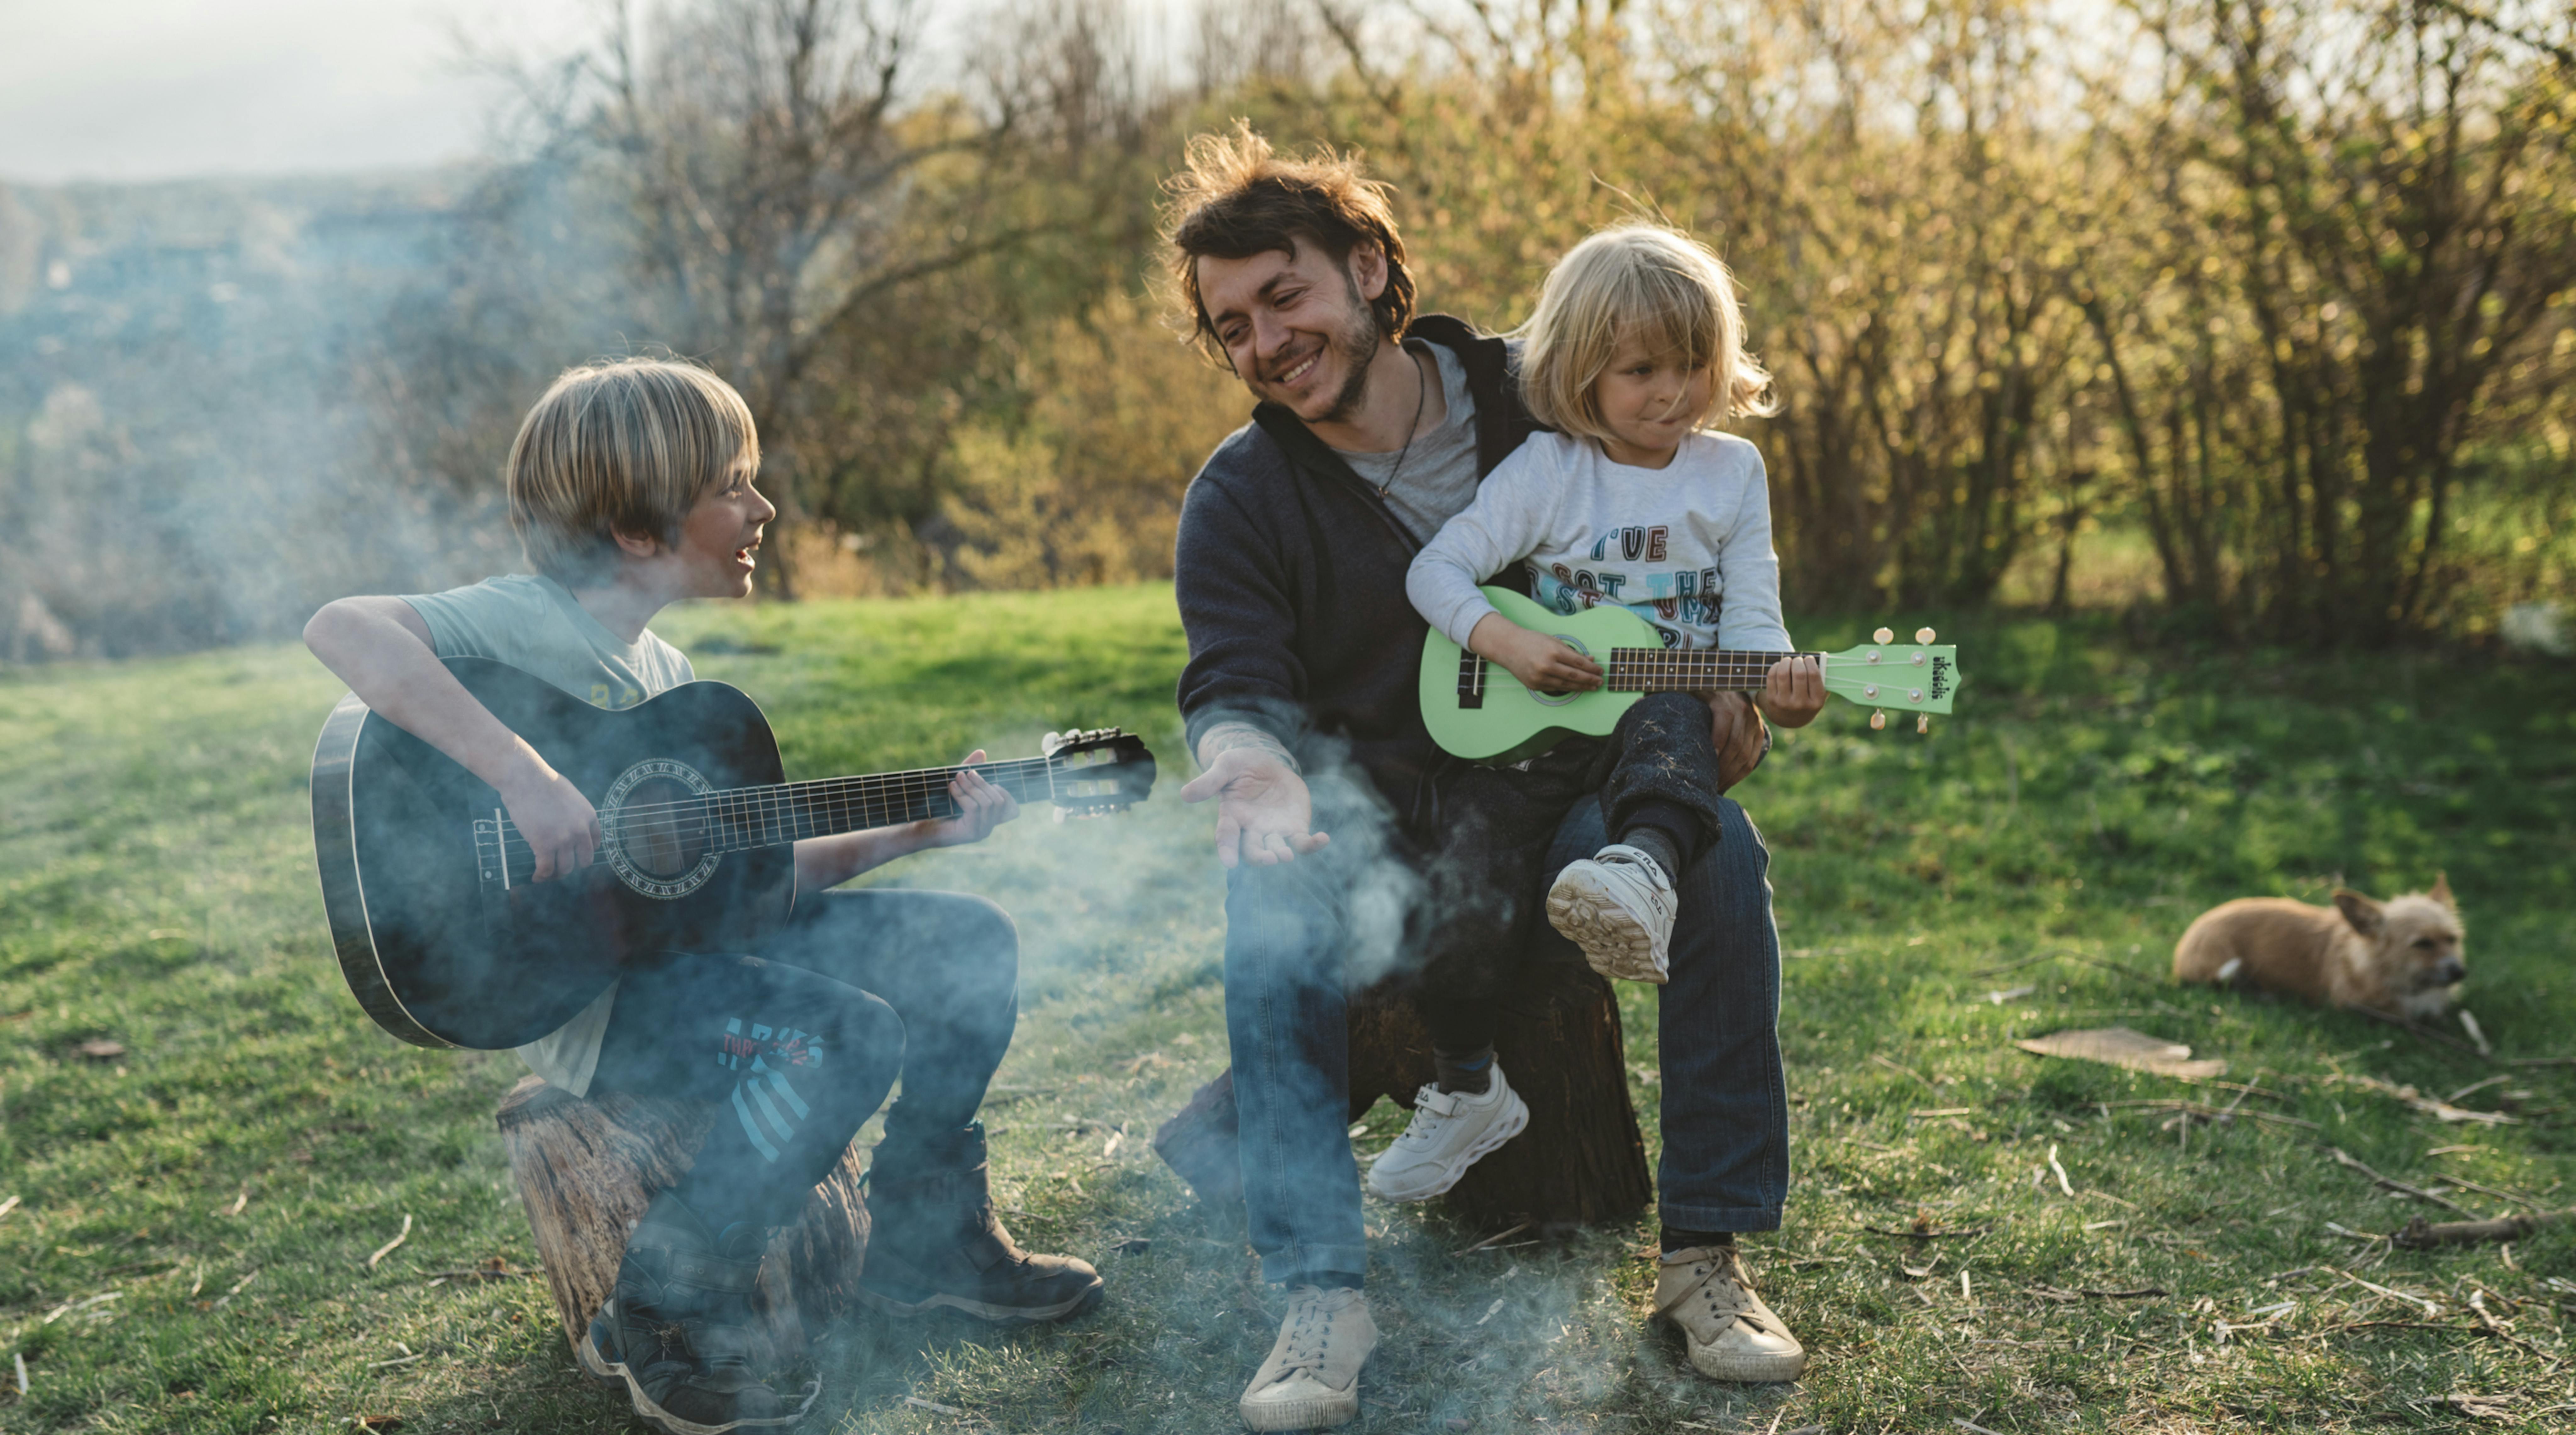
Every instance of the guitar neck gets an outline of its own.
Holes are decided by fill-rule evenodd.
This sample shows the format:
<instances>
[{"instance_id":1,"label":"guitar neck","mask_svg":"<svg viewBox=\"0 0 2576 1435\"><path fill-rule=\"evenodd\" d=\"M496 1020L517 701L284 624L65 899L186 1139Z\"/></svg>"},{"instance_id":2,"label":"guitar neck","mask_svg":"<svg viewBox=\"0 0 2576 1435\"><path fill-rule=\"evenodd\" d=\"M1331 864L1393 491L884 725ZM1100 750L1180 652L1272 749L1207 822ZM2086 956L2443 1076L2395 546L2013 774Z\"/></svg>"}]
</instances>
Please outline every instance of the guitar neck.
<instances>
[{"instance_id":1,"label":"guitar neck","mask_svg":"<svg viewBox=\"0 0 2576 1435\"><path fill-rule=\"evenodd\" d=\"M741 788L711 793L695 801L711 833L710 850L721 852L749 850L852 831L955 816L960 810L948 787L957 773L971 769L1022 803L1048 800L1054 791L1049 759L1039 758Z\"/></svg>"},{"instance_id":2,"label":"guitar neck","mask_svg":"<svg viewBox=\"0 0 2576 1435\"><path fill-rule=\"evenodd\" d=\"M1714 649L1708 650L1673 650L1657 648L1615 648L1610 651L1605 667L1604 688L1613 691L1651 692L1658 691L1713 692L1722 691L1757 691L1764 688L1771 665L1792 657L1822 657L1812 653Z\"/></svg>"}]
</instances>

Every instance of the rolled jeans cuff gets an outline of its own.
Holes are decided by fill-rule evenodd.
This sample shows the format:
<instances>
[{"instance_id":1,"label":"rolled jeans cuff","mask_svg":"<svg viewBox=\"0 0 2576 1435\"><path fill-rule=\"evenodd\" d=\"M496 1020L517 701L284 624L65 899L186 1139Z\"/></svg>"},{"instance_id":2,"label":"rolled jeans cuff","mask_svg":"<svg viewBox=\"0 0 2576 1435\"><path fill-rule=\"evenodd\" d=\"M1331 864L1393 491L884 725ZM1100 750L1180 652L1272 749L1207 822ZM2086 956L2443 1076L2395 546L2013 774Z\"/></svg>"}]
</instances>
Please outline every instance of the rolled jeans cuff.
<instances>
[{"instance_id":1,"label":"rolled jeans cuff","mask_svg":"<svg viewBox=\"0 0 2576 1435\"><path fill-rule=\"evenodd\" d=\"M1294 1245L1261 1255L1263 1277L1266 1282L1285 1285L1310 1284L1325 1274L1364 1275L1367 1268L1367 1251L1364 1244L1352 1246Z\"/></svg>"},{"instance_id":2,"label":"rolled jeans cuff","mask_svg":"<svg viewBox=\"0 0 2576 1435\"><path fill-rule=\"evenodd\" d=\"M1704 1206L1672 1203L1659 1203L1659 1215L1662 1225L1688 1231L1737 1233L1766 1232L1779 1229L1782 1223L1782 1208Z\"/></svg>"}]
</instances>

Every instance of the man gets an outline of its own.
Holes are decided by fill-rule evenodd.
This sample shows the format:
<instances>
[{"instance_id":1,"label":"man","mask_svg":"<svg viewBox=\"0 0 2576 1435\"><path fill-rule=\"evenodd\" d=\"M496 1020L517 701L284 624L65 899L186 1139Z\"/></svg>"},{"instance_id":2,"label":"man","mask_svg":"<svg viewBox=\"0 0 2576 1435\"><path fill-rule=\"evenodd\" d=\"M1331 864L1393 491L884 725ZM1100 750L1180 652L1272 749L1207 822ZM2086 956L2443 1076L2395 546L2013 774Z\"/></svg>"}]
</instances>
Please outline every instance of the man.
<instances>
[{"instance_id":1,"label":"man","mask_svg":"<svg viewBox=\"0 0 2576 1435\"><path fill-rule=\"evenodd\" d=\"M1202 342L1220 352L1259 405L1192 481L1179 522L1176 587L1192 654L1178 690L1190 745L1205 770L1181 795L1217 803L1217 855L1228 870L1226 992L1249 1232L1269 1280L1291 1288L1281 1335L1239 1406L1253 1430L1338 1426L1357 1415L1357 1374L1377 1339L1363 1292L1366 1255L1358 1174L1347 1136L1346 983L1382 928L1389 894L1414 904L1400 938L1409 956L1433 966L1534 935L1530 917L1554 872L1605 843L1600 810L1567 782L1553 811L1496 811L1473 768L1444 758L1427 738L1414 689L1424 624L1405 597L1405 572L1420 546L1535 427L1519 400L1509 346L1445 315L1414 316L1413 283L1383 187L1332 153L1289 162L1243 125L1193 140L1166 213L1175 280ZM1789 1175L1784 1085L1777 1045L1778 947L1769 912L1766 851L1739 806L1726 801L1721 835L1684 869L1678 890L1694 920L1677 936L1661 1013L1664 1153L1659 1181L1664 1233L1655 1311L1684 1329L1694 1366L1717 1379L1791 1380L1804 1368L1804 1351L1755 1293L1732 1243L1733 1232L1776 1229ZM1760 724L1740 695L1713 704L1730 783L1759 759ZM1498 903L1480 882L1509 882Z\"/></svg>"}]
</instances>

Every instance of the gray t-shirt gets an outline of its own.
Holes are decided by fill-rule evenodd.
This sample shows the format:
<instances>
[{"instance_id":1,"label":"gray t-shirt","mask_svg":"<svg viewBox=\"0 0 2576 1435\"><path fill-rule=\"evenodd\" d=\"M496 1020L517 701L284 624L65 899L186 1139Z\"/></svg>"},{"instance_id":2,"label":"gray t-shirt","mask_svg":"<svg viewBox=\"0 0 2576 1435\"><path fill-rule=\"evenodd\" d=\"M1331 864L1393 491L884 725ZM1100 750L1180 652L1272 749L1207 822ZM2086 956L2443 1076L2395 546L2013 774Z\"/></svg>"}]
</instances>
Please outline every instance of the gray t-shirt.
<instances>
[{"instance_id":1,"label":"gray t-shirt","mask_svg":"<svg viewBox=\"0 0 2576 1435\"><path fill-rule=\"evenodd\" d=\"M1335 450L1360 478L1380 490L1392 510L1418 541L1426 541L1474 499L1478 486L1474 405L1463 366L1451 348L1414 339L1406 348L1435 357L1447 412L1439 426L1416 437L1397 468L1398 451L1371 453Z\"/></svg>"},{"instance_id":2,"label":"gray t-shirt","mask_svg":"<svg viewBox=\"0 0 2576 1435\"><path fill-rule=\"evenodd\" d=\"M553 579L539 575L505 575L441 593L405 597L432 633L432 649L440 658L477 657L497 660L531 673L598 707L621 710L693 679L693 669L681 652L646 629L633 644L622 643ZM516 1052L545 1081L577 1097L586 1095L615 996L614 984L562 1027Z\"/></svg>"}]
</instances>

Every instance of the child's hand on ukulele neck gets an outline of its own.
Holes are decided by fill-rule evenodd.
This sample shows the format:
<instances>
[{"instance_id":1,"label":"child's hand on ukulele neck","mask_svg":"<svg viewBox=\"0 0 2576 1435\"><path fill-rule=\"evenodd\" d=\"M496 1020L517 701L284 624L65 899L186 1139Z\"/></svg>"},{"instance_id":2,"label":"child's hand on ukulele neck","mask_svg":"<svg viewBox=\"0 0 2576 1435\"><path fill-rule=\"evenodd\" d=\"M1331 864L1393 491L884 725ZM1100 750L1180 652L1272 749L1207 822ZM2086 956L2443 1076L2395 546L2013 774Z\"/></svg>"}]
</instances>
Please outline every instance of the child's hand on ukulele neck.
<instances>
[{"instance_id":1,"label":"child's hand on ukulele neck","mask_svg":"<svg viewBox=\"0 0 2576 1435\"><path fill-rule=\"evenodd\" d=\"M1470 634L1470 650L1504 667L1528 689L1552 694L1589 691L1602 686L1602 668L1595 662L1556 638L1519 626L1496 612L1481 618Z\"/></svg>"}]
</instances>

